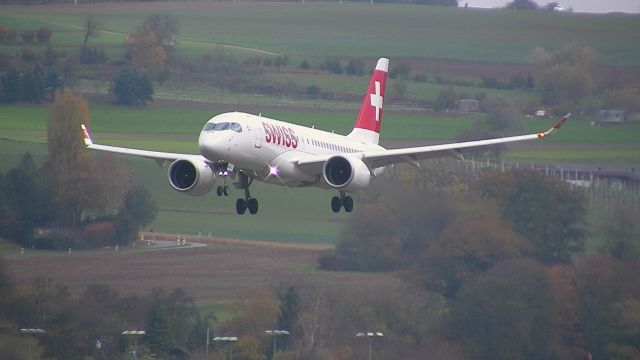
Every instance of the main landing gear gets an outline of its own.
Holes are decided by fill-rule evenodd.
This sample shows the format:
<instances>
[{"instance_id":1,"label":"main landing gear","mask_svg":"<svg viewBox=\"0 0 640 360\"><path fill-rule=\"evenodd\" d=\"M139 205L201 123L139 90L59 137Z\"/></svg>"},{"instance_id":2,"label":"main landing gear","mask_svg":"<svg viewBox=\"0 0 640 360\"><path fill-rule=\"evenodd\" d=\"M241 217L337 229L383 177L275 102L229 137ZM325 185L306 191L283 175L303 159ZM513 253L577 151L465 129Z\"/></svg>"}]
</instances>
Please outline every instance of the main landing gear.
<instances>
[{"instance_id":1,"label":"main landing gear","mask_svg":"<svg viewBox=\"0 0 640 360\"><path fill-rule=\"evenodd\" d=\"M249 188L254 179L248 177L245 173L239 172L239 180L238 187L244 190L245 194L244 198L238 199L236 203L236 211L239 216L245 213L248 208L250 214L256 214L258 211L258 202L256 198L252 198L249 191Z\"/></svg>"},{"instance_id":2,"label":"main landing gear","mask_svg":"<svg viewBox=\"0 0 640 360\"><path fill-rule=\"evenodd\" d=\"M351 212L353 209L353 200L351 196L345 195L345 191L340 191L339 196L334 196L331 200L331 206L333 213L338 213L343 206L346 212Z\"/></svg>"}]
</instances>

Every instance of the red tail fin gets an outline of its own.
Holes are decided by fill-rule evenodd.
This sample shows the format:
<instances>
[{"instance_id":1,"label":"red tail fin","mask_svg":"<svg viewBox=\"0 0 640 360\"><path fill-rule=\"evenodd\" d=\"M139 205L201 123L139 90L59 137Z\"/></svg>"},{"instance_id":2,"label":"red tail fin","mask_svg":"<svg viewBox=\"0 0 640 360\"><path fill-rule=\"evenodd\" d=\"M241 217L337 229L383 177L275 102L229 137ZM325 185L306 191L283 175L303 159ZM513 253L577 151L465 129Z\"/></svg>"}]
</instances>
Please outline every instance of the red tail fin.
<instances>
[{"instance_id":1,"label":"red tail fin","mask_svg":"<svg viewBox=\"0 0 640 360\"><path fill-rule=\"evenodd\" d=\"M365 141L377 143L381 126L383 110L383 102L385 91L389 61L387 58L380 58L373 73L367 90L363 99L358 117L357 117L354 129L349 137L361 138Z\"/></svg>"}]
</instances>

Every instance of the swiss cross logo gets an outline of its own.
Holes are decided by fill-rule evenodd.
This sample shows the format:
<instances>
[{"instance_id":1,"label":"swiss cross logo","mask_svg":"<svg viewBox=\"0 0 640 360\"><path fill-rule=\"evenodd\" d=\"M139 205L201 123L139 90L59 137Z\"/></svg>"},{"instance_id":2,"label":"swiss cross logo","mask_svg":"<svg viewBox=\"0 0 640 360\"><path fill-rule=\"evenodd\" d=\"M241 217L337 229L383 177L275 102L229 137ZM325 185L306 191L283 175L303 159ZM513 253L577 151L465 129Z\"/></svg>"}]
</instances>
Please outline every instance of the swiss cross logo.
<instances>
[{"instance_id":1,"label":"swiss cross logo","mask_svg":"<svg viewBox=\"0 0 640 360\"><path fill-rule=\"evenodd\" d=\"M375 81L375 93L371 93L370 96L370 102L372 107L375 107L376 111L376 115L375 117L376 121L380 122L380 112L383 106L383 98L381 95L381 84L379 81Z\"/></svg>"}]
</instances>

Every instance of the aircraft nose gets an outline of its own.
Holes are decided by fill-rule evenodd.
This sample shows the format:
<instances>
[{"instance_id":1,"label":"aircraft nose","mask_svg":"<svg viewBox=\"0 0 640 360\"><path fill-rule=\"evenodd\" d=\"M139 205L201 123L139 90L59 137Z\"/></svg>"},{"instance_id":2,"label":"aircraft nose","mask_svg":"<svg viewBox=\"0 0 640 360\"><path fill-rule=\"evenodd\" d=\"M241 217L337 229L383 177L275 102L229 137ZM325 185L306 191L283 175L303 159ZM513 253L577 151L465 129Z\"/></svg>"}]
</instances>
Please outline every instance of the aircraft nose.
<instances>
[{"instance_id":1,"label":"aircraft nose","mask_svg":"<svg viewBox=\"0 0 640 360\"><path fill-rule=\"evenodd\" d=\"M199 138L199 147L201 154L211 160L216 159L216 160L225 159L228 154L229 149L231 141L230 138L223 137L218 133L206 132L202 132Z\"/></svg>"}]
</instances>

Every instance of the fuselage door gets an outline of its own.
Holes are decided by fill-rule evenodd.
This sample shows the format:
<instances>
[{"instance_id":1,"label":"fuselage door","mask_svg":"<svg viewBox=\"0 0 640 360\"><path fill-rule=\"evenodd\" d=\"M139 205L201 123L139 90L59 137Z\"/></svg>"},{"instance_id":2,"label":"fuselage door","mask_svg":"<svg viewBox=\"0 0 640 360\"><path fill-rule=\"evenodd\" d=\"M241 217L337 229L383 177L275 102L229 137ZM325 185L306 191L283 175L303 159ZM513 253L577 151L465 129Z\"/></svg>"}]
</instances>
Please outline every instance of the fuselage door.
<instances>
[{"instance_id":1,"label":"fuselage door","mask_svg":"<svg viewBox=\"0 0 640 360\"><path fill-rule=\"evenodd\" d=\"M255 148L261 148L262 146L263 132L262 127L258 126L254 126L253 125L252 130L254 130L255 136L255 145L254 143Z\"/></svg>"}]
</instances>

